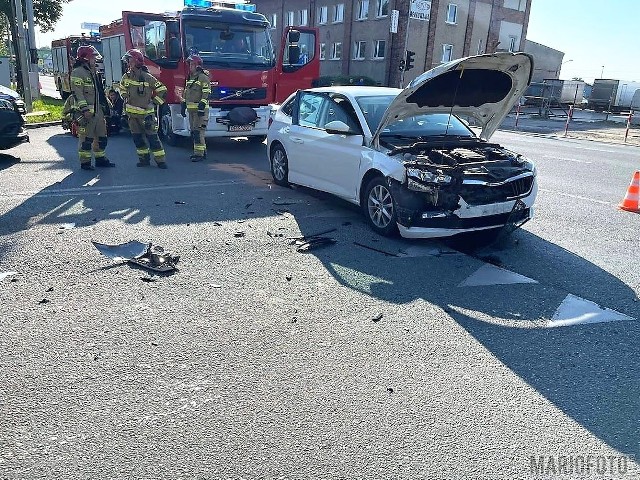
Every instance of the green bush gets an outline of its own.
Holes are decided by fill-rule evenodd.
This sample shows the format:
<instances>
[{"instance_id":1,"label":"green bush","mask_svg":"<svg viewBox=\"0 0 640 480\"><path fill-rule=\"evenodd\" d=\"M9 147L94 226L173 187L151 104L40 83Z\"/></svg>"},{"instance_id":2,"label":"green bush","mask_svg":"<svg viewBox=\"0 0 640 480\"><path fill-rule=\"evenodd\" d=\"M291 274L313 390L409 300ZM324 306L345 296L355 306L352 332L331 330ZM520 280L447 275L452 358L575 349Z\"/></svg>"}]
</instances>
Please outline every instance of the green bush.
<instances>
[{"instance_id":1,"label":"green bush","mask_svg":"<svg viewBox=\"0 0 640 480\"><path fill-rule=\"evenodd\" d=\"M316 87L321 87L339 85L354 85L377 86L377 82L369 77L361 75L352 75L348 76L344 75L339 75L337 76L323 76L314 81L313 86Z\"/></svg>"}]
</instances>

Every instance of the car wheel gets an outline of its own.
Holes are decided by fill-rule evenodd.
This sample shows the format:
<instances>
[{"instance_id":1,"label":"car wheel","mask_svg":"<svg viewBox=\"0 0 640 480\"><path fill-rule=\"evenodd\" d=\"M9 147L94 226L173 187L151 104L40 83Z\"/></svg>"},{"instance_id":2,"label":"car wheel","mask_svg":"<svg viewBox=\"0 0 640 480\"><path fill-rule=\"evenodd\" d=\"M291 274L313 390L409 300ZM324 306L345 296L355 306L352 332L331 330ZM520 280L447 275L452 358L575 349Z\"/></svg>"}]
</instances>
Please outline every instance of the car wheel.
<instances>
[{"instance_id":1,"label":"car wheel","mask_svg":"<svg viewBox=\"0 0 640 480\"><path fill-rule=\"evenodd\" d=\"M395 208L395 204L390 189L382 177L376 177L369 182L365 189L362 206L367 220L370 226L375 232L385 236L391 236L397 233L397 218Z\"/></svg>"},{"instance_id":2,"label":"car wheel","mask_svg":"<svg viewBox=\"0 0 640 480\"><path fill-rule=\"evenodd\" d=\"M288 159L285 151L282 145L278 144L272 148L271 155L271 172L275 183L282 186L289 186L288 177Z\"/></svg>"}]
</instances>

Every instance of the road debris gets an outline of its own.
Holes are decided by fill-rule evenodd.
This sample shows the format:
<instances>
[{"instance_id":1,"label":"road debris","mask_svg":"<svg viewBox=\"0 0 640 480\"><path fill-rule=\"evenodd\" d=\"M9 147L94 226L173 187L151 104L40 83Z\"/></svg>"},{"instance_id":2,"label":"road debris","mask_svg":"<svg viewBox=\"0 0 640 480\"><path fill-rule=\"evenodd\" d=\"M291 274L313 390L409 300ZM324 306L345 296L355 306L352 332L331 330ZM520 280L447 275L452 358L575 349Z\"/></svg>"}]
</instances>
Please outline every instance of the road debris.
<instances>
[{"instance_id":1,"label":"road debris","mask_svg":"<svg viewBox=\"0 0 640 480\"><path fill-rule=\"evenodd\" d=\"M394 393L394 389L392 387L388 387L387 390L387 392L391 394Z\"/></svg>"},{"instance_id":2,"label":"road debris","mask_svg":"<svg viewBox=\"0 0 640 480\"><path fill-rule=\"evenodd\" d=\"M297 246L296 252L303 253L337 243L335 239L328 237L308 237L304 240L298 240L294 242Z\"/></svg>"},{"instance_id":3,"label":"road debris","mask_svg":"<svg viewBox=\"0 0 640 480\"><path fill-rule=\"evenodd\" d=\"M131 241L124 244L116 245L109 245L92 242L95 247L104 255L116 261L123 261L157 272L165 273L177 270L176 264L179 262L180 257L171 254L164 251L162 247L135 241Z\"/></svg>"},{"instance_id":4,"label":"road debris","mask_svg":"<svg viewBox=\"0 0 640 480\"><path fill-rule=\"evenodd\" d=\"M244 231L238 231L234 233L234 237L239 238L246 236Z\"/></svg>"},{"instance_id":5,"label":"road debris","mask_svg":"<svg viewBox=\"0 0 640 480\"><path fill-rule=\"evenodd\" d=\"M45 298L44 298L37 303L41 304L45 304L50 303L50 300L49 300Z\"/></svg>"},{"instance_id":6,"label":"road debris","mask_svg":"<svg viewBox=\"0 0 640 480\"><path fill-rule=\"evenodd\" d=\"M222 223L218 222L213 222L213 226L222 226Z\"/></svg>"},{"instance_id":7,"label":"road debris","mask_svg":"<svg viewBox=\"0 0 640 480\"><path fill-rule=\"evenodd\" d=\"M353 242L354 244L355 245L374 251L381 253L387 256L390 256L399 257L400 255L379 249L357 242Z\"/></svg>"},{"instance_id":8,"label":"road debris","mask_svg":"<svg viewBox=\"0 0 640 480\"><path fill-rule=\"evenodd\" d=\"M182 201L175 201L174 203L178 205L186 205L186 202Z\"/></svg>"},{"instance_id":9,"label":"road debris","mask_svg":"<svg viewBox=\"0 0 640 480\"><path fill-rule=\"evenodd\" d=\"M65 224L60 224L59 227L60 230L69 230L75 228L76 223L63 223Z\"/></svg>"},{"instance_id":10,"label":"road debris","mask_svg":"<svg viewBox=\"0 0 640 480\"><path fill-rule=\"evenodd\" d=\"M372 321L375 322L376 322L380 321L383 317L383 313L378 313L374 318L373 316Z\"/></svg>"},{"instance_id":11,"label":"road debris","mask_svg":"<svg viewBox=\"0 0 640 480\"><path fill-rule=\"evenodd\" d=\"M144 282L151 283L151 282L155 282L158 280L152 277L141 277L140 279Z\"/></svg>"},{"instance_id":12,"label":"road debris","mask_svg":"<svg viewBox=\"0 0 640 480\"><path fill-rule=\"evenodd\" d=\"M304 200L294 199L281 199L279 198L271 202L275 205L283 206L287 205L291 205L302 204L306 202Z\"/></svg>"},{"instance_id":13,"label":"road debris","mask_svg":"<svg viewBox=\"0 0 640 480\"><path fill-rule=\"evenodd\" d=\"M292 280L292 276L287 276L285 277L287 281L291 281Z\"/></svg>"}]
</instances>

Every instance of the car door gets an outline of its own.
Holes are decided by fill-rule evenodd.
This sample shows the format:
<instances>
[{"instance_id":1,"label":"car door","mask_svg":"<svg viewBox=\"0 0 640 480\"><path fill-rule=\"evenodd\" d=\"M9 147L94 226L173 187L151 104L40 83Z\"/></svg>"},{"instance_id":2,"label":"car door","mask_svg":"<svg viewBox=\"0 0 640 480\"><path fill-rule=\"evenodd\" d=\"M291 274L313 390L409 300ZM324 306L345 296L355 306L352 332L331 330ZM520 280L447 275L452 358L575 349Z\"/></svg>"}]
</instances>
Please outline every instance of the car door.
<instances>
[{"instance_id":1,"label":"car door","mask_svg":"<svg viewBox=\"0 0 640 480\"><path fill-rule=\"evenodd\" d=\"M325 92L301 91L298 94L288 140L289 178L291 182L331 193L350 200L355 200L359 179L359 171L364 139L360 125L352 105L346 97ZM334 121L341 121L350 127L351 134L327 132L325 126Z\"/></svg>"}]
</instances>

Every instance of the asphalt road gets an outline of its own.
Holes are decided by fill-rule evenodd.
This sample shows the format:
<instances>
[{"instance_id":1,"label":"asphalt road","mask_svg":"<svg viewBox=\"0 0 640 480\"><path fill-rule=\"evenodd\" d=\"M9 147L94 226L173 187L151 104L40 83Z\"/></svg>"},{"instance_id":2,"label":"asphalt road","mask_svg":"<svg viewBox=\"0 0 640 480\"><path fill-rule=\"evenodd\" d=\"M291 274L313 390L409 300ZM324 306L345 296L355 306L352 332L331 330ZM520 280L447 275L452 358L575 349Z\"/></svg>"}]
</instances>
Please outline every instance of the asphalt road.
<instances>
[{"instance_id":1,"label":"asphalt road","mask_svg":"<svg viewBox=\"0 0 640 480\"><path fill-rule=\"evenodd\" d=\"M640 148L500 132L493 139L530 157L537 162L540 184L536 218L508 238L489 248L470 252L469 245L381 238L370 232L356 208L306 189L284 189L271 184L263 146L240 140L211 143L207 163L191 164L188 149L168 148L169 170L135 168L134 148L129 136L112 138L107 152L118 168L92 172L78 171L75 140L54 127L31 130L31 143L9 151L0 160L0 272L16 272L0 281L0 478L175 478L196 479L311 478L317 479L404 478L639 478L640 469L631 457L640 455L640 328L638 232L640 216L616 209L638 165ZM92 246L91 241L113 244L134 240L152 242L181 256L178 273L161 277L107 259ZM570 295L627 316L629 320L546 328ZM336 244L308 254L297 253L286 237L332 229ZM494 264L538 283L473 286L470 280ZM605 471L596 459L609 458ZM576 470L566 470L568 456Z\"/></svg>"}]
</instances>

